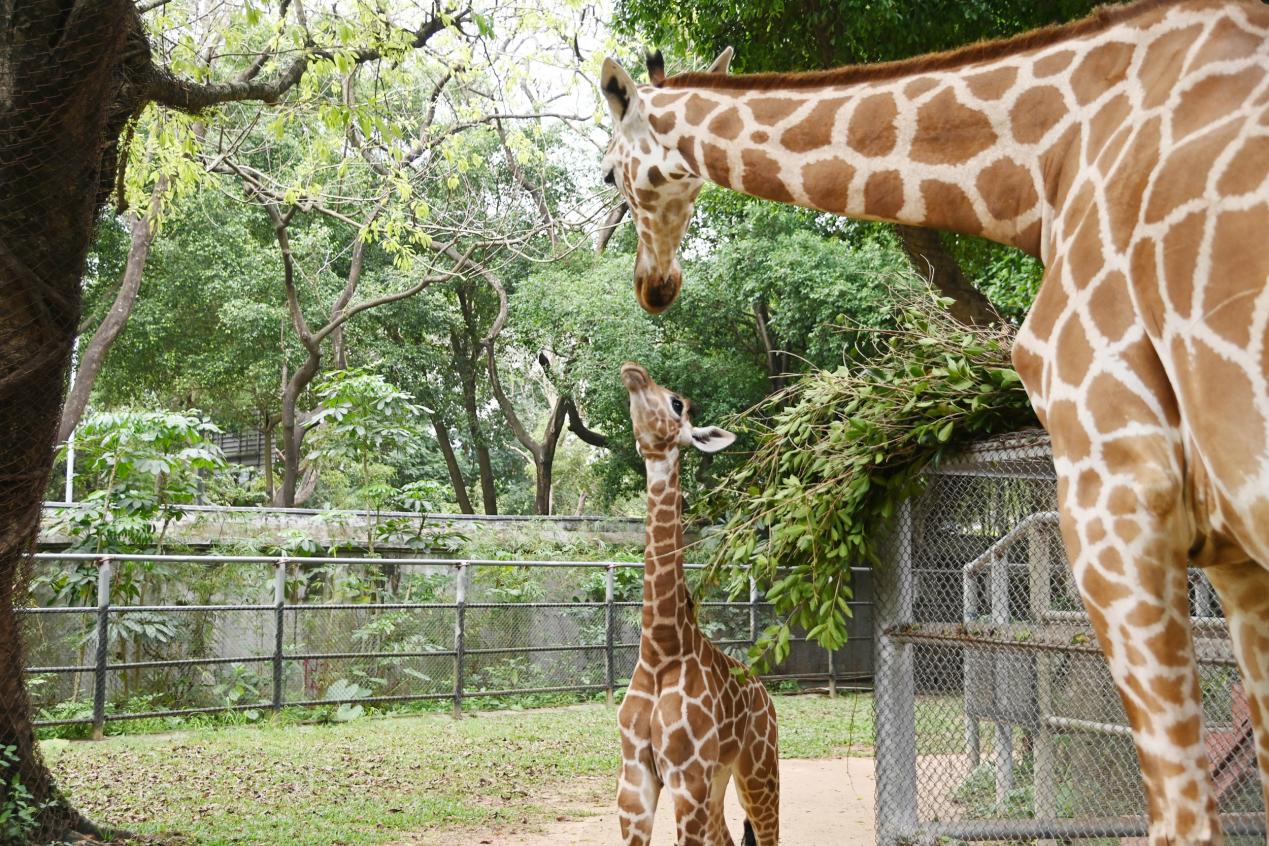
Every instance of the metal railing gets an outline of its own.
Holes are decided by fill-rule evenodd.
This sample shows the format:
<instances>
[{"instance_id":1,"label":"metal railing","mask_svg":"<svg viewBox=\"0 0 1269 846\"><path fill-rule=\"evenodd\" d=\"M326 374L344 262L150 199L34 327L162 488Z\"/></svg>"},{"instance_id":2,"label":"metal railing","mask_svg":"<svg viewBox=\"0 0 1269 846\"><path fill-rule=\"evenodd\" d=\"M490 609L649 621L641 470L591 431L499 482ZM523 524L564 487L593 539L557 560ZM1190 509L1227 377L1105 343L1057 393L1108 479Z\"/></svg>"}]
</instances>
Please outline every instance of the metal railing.
<instances>
[{"instance_id":1,"label":"metal railing","mask_svg":"<svg viewBox=\"0 0 1269 846\"><path fill-rule=\"evenodd\" d=\"M65 682L44 685L36 691L37 726L91 724L93 737L101 738L109 721L237 711L279 711L284 708L450 700L456 717L470 698L557 693L603 693L608 703L629 677L638 645L640 601L618 601L615 583L618 570L642 567L642 562L265 556L251 555L38 553L35 568L96 568L96 606L37 604L18 610L28 621L28 676L65 679L91 676L91 709L85 713L58 714L57 705L75 697ZM835 656L803 638L793 638L801 658L777 668L767 679L823 681L834 693L839 682L870 678L870 600L852 601L859 622L846 653ZM752 584L747 600L706 599L697 603L701 619L711 623L714 642L722 648L749 648L771 610ZM351 598L324 584L334 573L353 578L384 567L429 579L435 595L419 601L372 587ZM150 590L167 596L167 602L114 602L112 584L127 564L186 568ZM201 572L216 567L246 567L246 588L212 602L199 602L184 586ZM538 573L539 593L523 601L492 601L502 595L472 577L480 571ZM128 623L144 615L177 632L151 654L119 646L137 627ZM143 688L165 688L155 707L130 711L123 689L130 677L164 672L172 674ZM398 678L380 690L312 682L324 670L330 676L388 674ZM417 635L389 644L362 635L392 613ZM213 701L227 671L252 677L254 696ZM603 571L603 601L578 599L580 577ZM92 662L67 660L64 654L78 643L78 653ZM271 578L256 578L254 567L271 567ZM193 671L202 674L192 685L186 676ZM255 649L234 648L245 641ZM442 633L452 619L452 634Z\"/></svg>"}]
</instances>

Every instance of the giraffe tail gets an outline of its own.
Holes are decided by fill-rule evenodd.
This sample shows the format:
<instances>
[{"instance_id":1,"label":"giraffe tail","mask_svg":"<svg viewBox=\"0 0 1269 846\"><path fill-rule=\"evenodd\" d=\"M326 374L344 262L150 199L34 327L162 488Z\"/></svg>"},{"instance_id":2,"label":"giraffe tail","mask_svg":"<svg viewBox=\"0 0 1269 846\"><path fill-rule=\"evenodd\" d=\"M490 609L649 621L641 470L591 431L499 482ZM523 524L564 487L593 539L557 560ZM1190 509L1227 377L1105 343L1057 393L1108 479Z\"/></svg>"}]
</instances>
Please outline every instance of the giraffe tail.
<instances>
[{"instance_id":1,"label":"giraffe tail","mask_svg":"<svg viewBox=\"0 0 1269 846\"><path fill-rule=\"evenodd\" d=\"M742 846L757 846L756 838L752 826L747 818L744 822L744 831L743 835Z\"/></svg>"}]
</instances>

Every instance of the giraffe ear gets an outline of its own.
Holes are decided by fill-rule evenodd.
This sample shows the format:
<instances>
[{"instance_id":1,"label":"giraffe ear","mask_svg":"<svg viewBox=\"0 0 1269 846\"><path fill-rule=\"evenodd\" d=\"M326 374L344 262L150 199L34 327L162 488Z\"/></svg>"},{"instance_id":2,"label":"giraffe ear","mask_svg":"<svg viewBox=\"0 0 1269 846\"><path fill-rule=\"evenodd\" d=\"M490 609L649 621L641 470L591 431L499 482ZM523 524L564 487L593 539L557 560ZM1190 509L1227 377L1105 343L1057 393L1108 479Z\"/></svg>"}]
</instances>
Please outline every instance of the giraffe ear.
<instances>
[{"instance_id":1,"label":"giraffe ear","mask_svg":"<svg viewBox=\"0 0 1269 846\"><path fill-rule=\"evenodd\" d=\"M663 52L659 49L655 51L649 51L646 55L646 62L649 80L654 86L660 86L664 83L666 76Z\"/></svg>"},{"instance_id":2,"label":"giraffe ear","mask_svg":"<svg viewBox=\"0 0 1269 846\"><path fill-rule=\"evenodd\" d=\"M707 73L714 73L726 75L728 73L730 62L734 54L733 48L729 45L719 54L706 70Z\"/></svg>"},{"instance_id":3,"label":"giraffe ear","mask_svg":"<svg viewBox=\"0 0 1269 846\"><path fill-rule=\"evenodd\" d=\"M732 444L736 438L735 434L717 427L693 427L692 432L692 443L699 450L706 453L715 453Z\"/></svg>"},{"instance_id":4,"label":"giraffe ear","mask_svg":"<svg viewBox=\"0 0 1269 846\"><path fill-rule=\"evenodd\" d=\"M600 86L606 100L615 126L621 124L632 110L636 109L636 85L630 76L615 59L607 57L602 64Z\"/></svg>"}]
</instances>

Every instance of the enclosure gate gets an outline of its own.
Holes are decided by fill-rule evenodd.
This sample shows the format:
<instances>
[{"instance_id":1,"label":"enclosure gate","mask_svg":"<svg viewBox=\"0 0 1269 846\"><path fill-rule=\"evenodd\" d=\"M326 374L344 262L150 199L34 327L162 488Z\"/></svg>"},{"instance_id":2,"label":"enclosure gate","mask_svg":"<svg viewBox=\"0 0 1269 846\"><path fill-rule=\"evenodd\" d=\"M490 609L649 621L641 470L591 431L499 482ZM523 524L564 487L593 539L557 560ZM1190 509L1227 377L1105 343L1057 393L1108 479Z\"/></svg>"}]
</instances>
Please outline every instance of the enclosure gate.
<instances>
[{"instance_id":1,"label":"enclosure gate","mask_svg":"<svg viewBox=\"0 0 1269 846\"><path fill-rule=\"evenodd\" d=\"M1071 578L1058 533L1055 478L1047 438L1040 432L982 442L928 474L926 491L903 508L891 544L888 565L877 573L876 700L877 833L882 846L953 841L996 841L1042 843L1092 839L1126 843L1147 834L1144 795L1128 722ZM1265 817L1250 718L1219 603L1202 572L1191 570L1191 601L1210 757L1224 829L1232 841L1264 843Z\"/></svg>"}]
</instances>

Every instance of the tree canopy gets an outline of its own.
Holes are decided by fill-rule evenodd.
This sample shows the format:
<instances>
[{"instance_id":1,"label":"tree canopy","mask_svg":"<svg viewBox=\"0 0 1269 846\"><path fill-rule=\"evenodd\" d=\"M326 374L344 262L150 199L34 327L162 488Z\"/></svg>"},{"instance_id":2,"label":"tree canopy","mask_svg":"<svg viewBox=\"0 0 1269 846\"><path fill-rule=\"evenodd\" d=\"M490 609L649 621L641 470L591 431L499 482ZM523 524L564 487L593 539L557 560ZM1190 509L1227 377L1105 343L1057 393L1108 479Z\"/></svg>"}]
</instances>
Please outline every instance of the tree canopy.
<instances>
[{"instance_id":1,"label":"tree canopy","mask_svg":"<svg viewBox=\"0 0 1269 846\"><path fill-rule=\"evenodd\" d=\"M768 0L740 3L729 0L691 0L670 4L647 0L618 0L613 23L621 32L682 56L713 56L729 45L737 51L731 65L738 72L812 70L859 63L896 60L924 53L950 49L980 40L1004 37L1031 29L1082 17L1100 3L1095 0L872 0Z\"/></svg>"}]
</instances>

